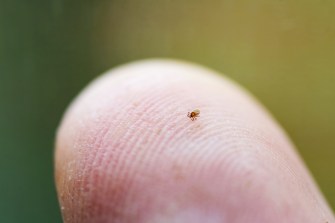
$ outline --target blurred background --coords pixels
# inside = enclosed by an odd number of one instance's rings
[[[334,210],[335,206],[335,32],[335,0],[197,0],[140,0],[86,0],[76,1],[54,0],[0,0],[0,222],[61,222],[53,179],[53,149],[55,132],[64,111],[75,95],[96,76],[117,65],[139,59],[151,57],[166,57],[177,58],[199,63],[222,72],[247,88],[272,112],[289,134]]]

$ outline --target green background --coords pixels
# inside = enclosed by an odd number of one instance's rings
[[[0,0],[0,218],[0,222],[61,222],[53,180],[53,148],[55,131],[63,112],[73,97],[96,76],[114,66],[137,59],[152,57],[171,57],[193,61],[223,72],[250,90],[274,114],[293,140],[331,205],[335,208],[335,126],[335,59],[335,1],[331,0],[183,0],[111,0],[107,1],[19,0]]]

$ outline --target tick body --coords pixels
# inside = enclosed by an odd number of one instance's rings
[[[201,117],[199,116],[200,114],[200,110],[198,109],[193,110],[192,112],[188,112],[187,117],[188,117],[193,121],[197,119],[197,117]]]

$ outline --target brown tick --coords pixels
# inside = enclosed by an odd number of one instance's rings
[[[201,117],[198,115],[200,114],[200,110],[198,109],[193,110],[192,112],[188,112],[187,117],[188,117],[193,121],[197,119],[197,117]]]

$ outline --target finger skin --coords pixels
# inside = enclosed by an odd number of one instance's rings
[[[230,81],[221,77],[212,71],[198,66],[182,62],[166,60],[148,60],[122,66],[112,70],[94,82],[78,96],[66,113],[59,128],[56,141],[55,164],[57,190],[63,216],[64,222],[147,222],[152,223],[163,222],[231,222],[235,223],[256,222],[283,222],[328,223],[335,222],[331,212],[290,142],[281,129],[261,105],[242,89]],[[195,109],[200,109],[200,116],[194,122],[186,115]]]

